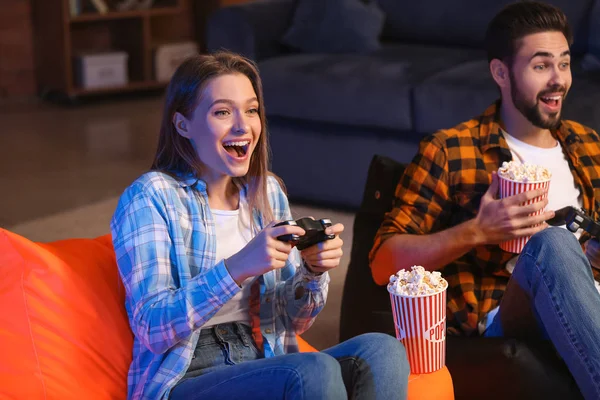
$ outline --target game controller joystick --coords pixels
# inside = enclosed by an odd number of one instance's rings
[[[277,240],[285,242],[289,242],[295,245],[300,240],[300,236],[295,234],[285,234],[287,235],[282,235],[277,237]],[[294,226],[298,225],[295,220],[291,220],[289,221],[284,221],[274,225],[275,227],[285,225],[294,225]]]
[[[568,230],[575,233],[580,228],[594,237],[600,236],[600,224],[587,215],[584,209],[570,206],[567,206],[555,211],[555,217],[547,221],[548,224],[554,226],[561,225],[565,225]]]
[[[328,240],[334,239],[336,235],[330,235],[325,233],[326,228],[332,225],[331,220],[327,219],[314,220],[311,218],[306,217],[296,220],[284,221],[275,225],[276,226],[289,225],[296,225],[305,230],[305,235],[301,236],[293,234],[282,235],[277,237],[278,240],[293,243],[299,250],[303,250],[315,244]]]

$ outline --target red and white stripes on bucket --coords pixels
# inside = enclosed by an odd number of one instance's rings
[[[416,297],[398,295],[390,293],[397,338],[404,344],[412,374],[418,374],[435,372],[445,366],[446,342],[446,289],[436,294]]]
[[[500,192],[500,198],[505,198],[523,192],[540,188],[549,188],[550,180],[546,181],[526,183],[518,182],[503,178],[499,174]],[[530,236],[526,236],[520,238],[500,243],[500,248],[507,252],[520,253],[530,238]],[[535,198],[523,204],[524,205],[532,204],[546,198],[548,191],[546,194]],[[545,211],[545,206],[544,208],[535,213],[530,215],[538,215]]]

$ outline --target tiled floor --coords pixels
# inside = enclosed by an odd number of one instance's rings
[[[98,201],[119,194],[137,176],[148,168],[154,153],[161,115],[161,95],[109,102],[100,102],[72,107],[68,107],[34,101],[20,104],[0,104],[0,226],[8,226]]]

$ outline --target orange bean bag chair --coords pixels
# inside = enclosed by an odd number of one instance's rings
[[[99,399],[126,399],[128,370],[131,359],[133,338],[124,306],[125,292],[117,269],[110,234],[93,239],[72,239],[46,243],[35,243],[0,227],[0,390],[1,398],[16,399],[78,399],[94,400]],[[411,375],[409,379],[409,399],[434,400],[453,399],[452,381],[446,368],[435,373],[423,375]],[[299,337],[300,351],[317,351]]]

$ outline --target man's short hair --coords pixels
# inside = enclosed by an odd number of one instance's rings
[[[531,34],[543,32],[559,32],[563,33],[570,47],[573,41],[573,35],[566,16],[559,8],[545,3],[530,1],[524,1],[508,5],[497,14],[488,25],[485,38],[485,44],[488,56],[488,62],[497,59],[512,64],[512,60],[519,48],[519,41],[524,37]]]

